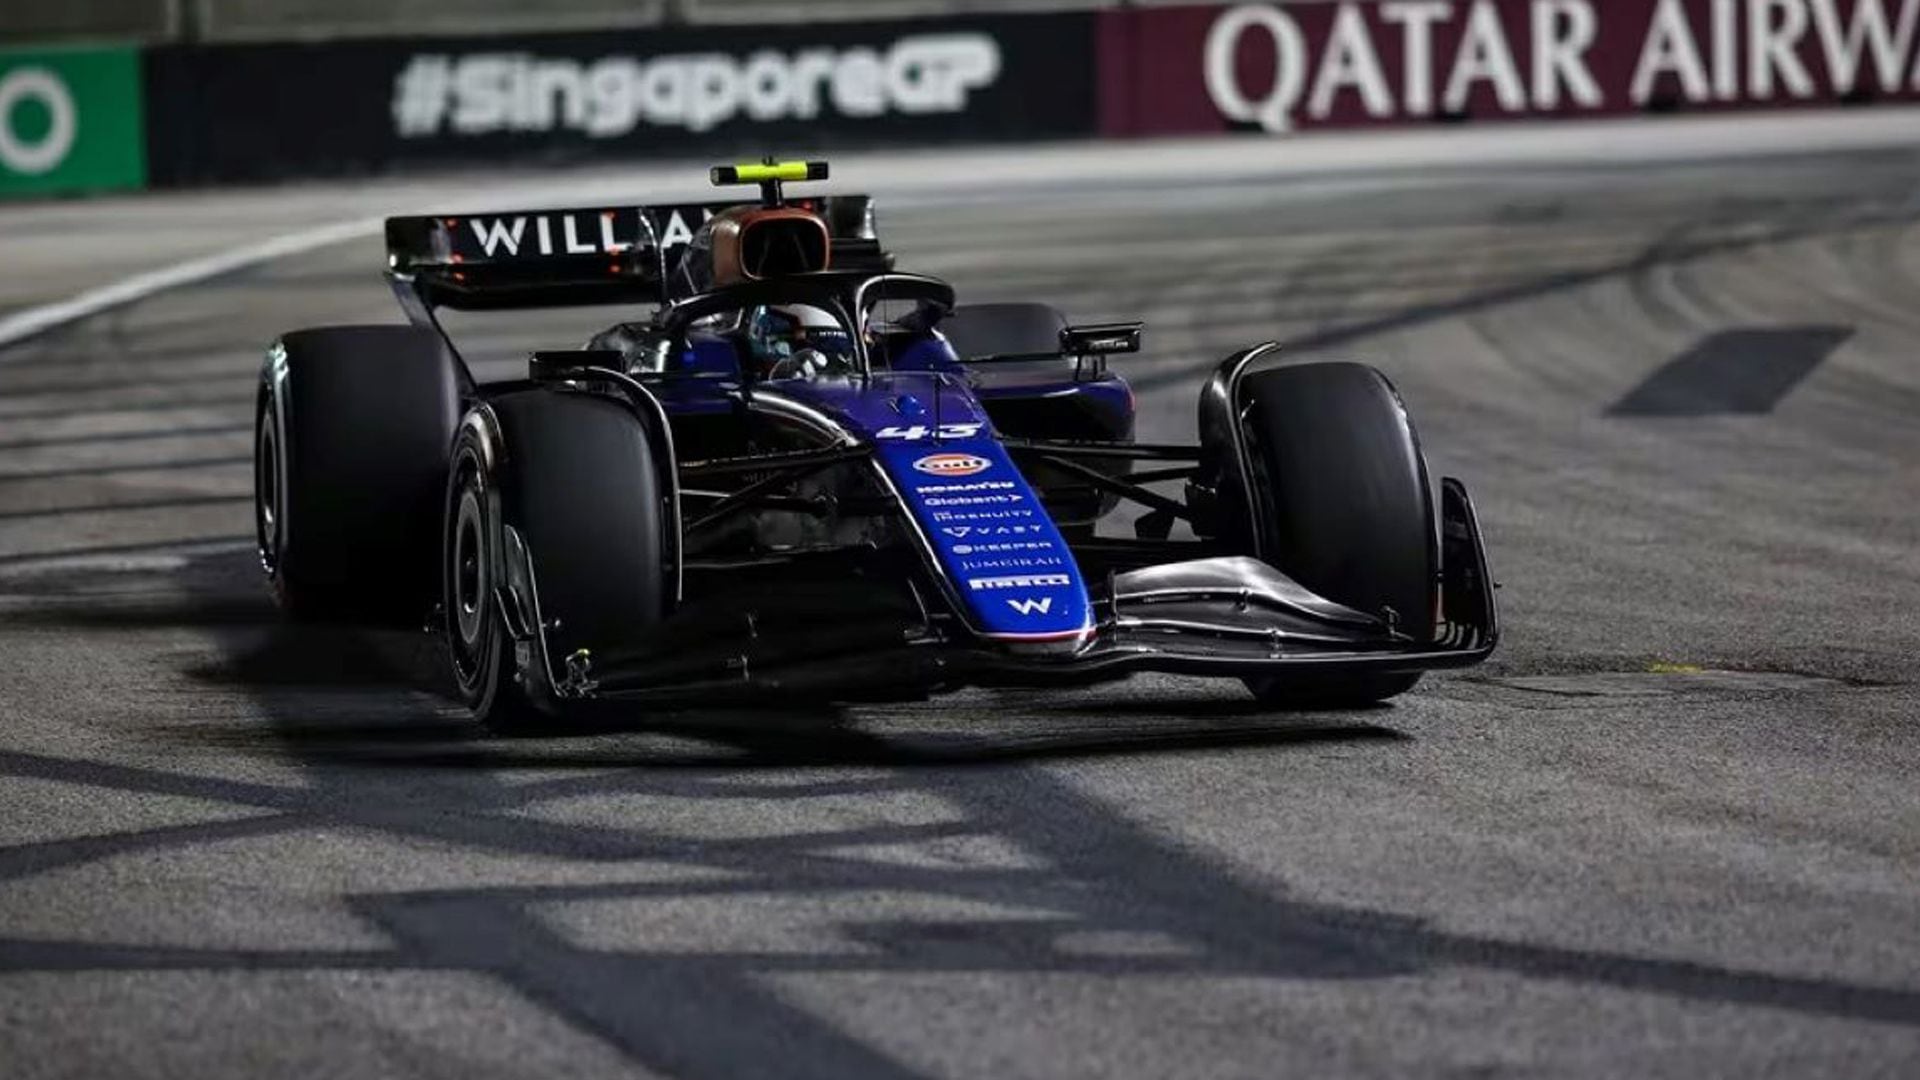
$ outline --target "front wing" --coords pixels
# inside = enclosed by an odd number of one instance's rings
[[[622,703],[705,704],[773,696],[841,700],[891,700],[972,686],[1037,687],[1085,685],[1147,671],[1244,679],[1318,681],[1330,676],[1381,675],[1471,666],[1485,660],[1498,644],[1499,630],[1485,547],[1471,499],[1461,482],[1449,478],[1441,484],[1442,566],[1433,638],[1421,641],[1375,618],[1315,595],[1266,565],[1245,557],[1222,556],[1172,563],[1112,576],[1092,591],[1093,630],[1078,641],[1025,644],[981,635],[935,605],[916,602],[893,619],[846,620],[800,633],[717,635],[698,647],[574,673],[559,690],[564,697]]]

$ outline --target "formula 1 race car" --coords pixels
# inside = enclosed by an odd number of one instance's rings
[[[288,332],[269,350],[258,395],[255,503],[261,560],[279,602],[293,617],[439,625],[458,694],[483,722],[525,731],[593,704],[704,703],[744,694],[835,701],[901,700],[968,686],[1080,685],[1147,670],[1235,678],[1275,705],[1350,705],[1407,691],[1425,670],[1477,664],[1498,640],[1491,582],[1473,506],[1458,480],[1433,485],[1403,403],[1381,373],[1355,363],[1281,365],[1273,343],[1229,356],[1200,391],[1198,446],[1135,442],[1132,393],[1108,358],[1140,349],[1140,324],[1075,325],[1040,303],[959,306],[948,283],[894,270],[864,195],[788,199],[783,184],[827,177],[823,163],[770,163],[713,169],[716,185],[759,184],[758,201],[388,219],[389,278],[411,325],[331,327]],[[532,352],[523,379],[478,384],[436,312],[652,302],[650,317],[609,327],[578,349]]]

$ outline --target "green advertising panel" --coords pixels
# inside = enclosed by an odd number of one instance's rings
[[[146,179],[140,61],[134,48],[0,49],[0,197],[141,187]]]

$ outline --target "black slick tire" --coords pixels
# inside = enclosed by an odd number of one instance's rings
[[[433,331],[407,326],[359,326],[312,329],[285,334],[268,354],[256,402],[254,510],[259,556],[280,608],[296,620],[341,620],[420,625],[435,595],[439,526],[448,450],[459,413],[463,377],[457,361]]]
[[[1385,619],[1414,643],[1433,640],[1438,576],[1437,536],[1430,483],[1416,433],[1399,396],[1383,373],[1355,363],[1317,363],[1273,368],[1247,375],[1241,383],[1241,423],[1253,500],[1246,528],[1265,560],[1320,596]],[[1417,672],[1248,679],[1249,689],[1264,702],[1305,707],[1361,706],[1411,690],[1421,676]]]
[[[553,729],[575,718],[551,683],[567,676],[567,659],[583,652],[589,659],[628,647],[659,621],[670,602],[664,566],[662,487],[642,422],[620,402],[588,394],[541,389],[514,392],[487,402],[483,422],[470,418],[456,440],[446,494],[443,583],[449,657],[457,694],[478,720],[499,733],[517,734]],[[523,671],[500,605],[506,601],[544,624],[545,655],[533,648]],[[532,575],[523,589],[507,561],[515,544],[526,552]]]

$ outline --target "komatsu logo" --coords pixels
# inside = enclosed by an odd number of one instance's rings
[[[1017,489],[1017,485],[1010,481],[978,481],[964,484],[925,485],[919,489],[921,494],[926,495],[966,494],[991,491],[1011,491]]]

